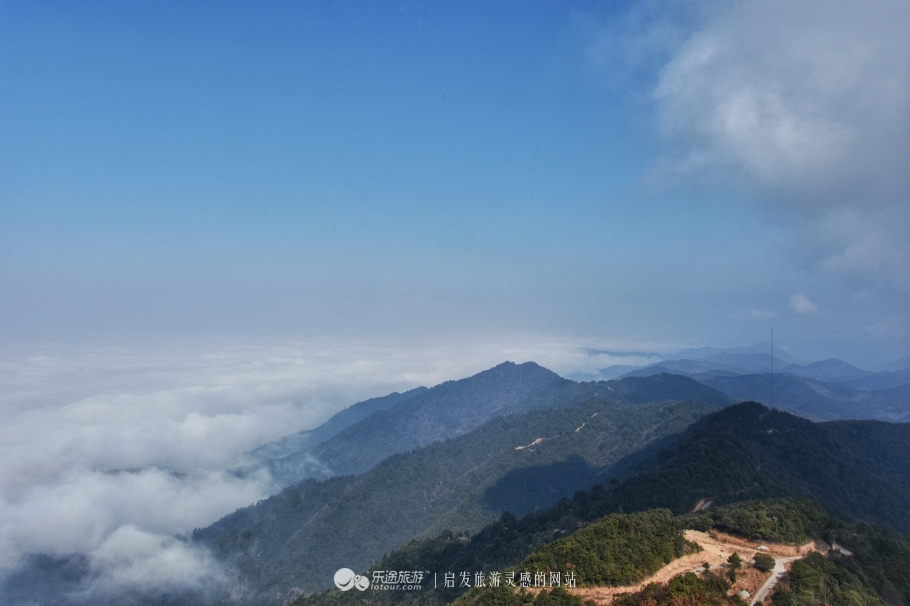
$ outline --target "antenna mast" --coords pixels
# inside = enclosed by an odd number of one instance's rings
[[[771,371],[770,374],[770,396],[769,407],[773,407],[773,385],[774,387],[773,378],[774,357],[773,332],[773,325],[770,330],[770,351],[771,355],[770,364]]]

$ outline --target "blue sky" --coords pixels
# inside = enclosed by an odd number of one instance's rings
[[[0,335],[9,340],[69,339],[89,335],[413,336],[436,340],[475,334],[572,336],[590,344],[738,345],[764,340],[772,325],[779,343],[808,359],[836,356],[871,367],[904,356],[910,348],[910,242],[908,238],[908,90],[907,7],[883,1],[860,11],[849,4],[647,2],[425,3],[411,2],[5,3],[0,6]]]

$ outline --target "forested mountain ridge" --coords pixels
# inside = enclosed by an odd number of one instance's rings
[[[577,383],[563,378],[532,362],[517,364],[507,362],[468,378],[446,382],[429,389],[420,388],[359,403],[340,412],[316,430],[292,435],[258,449],[253,453],[261,458],[264,453],[277,453],[265,462],[276,480],[286,486],[306,478],[324,479],[331,476],[363,473],[387,457],[468,432],[496,417],[536,410],[573,407],[592,397],[600,397],[626,404],[635,404],[671,400],[679,401],[692,400],[719,407],[734,403],[733,399],[712,388],[682,376],[668,375],[593,383]]]
[[[636,452],[672,439],[713,408],[694,403],[653,404],[630,407],[594,398],[574,408],[536,411],[499,418],[468,434],[407,453],[392,456],[359,477],[345,476],[323,481],[307,480],[255,505],[240,510],[205,529],[193,531],[192,540],[205,546],[237,572],[238,586],[258,595],[285,592],[295,586],[309,591],[325,588],[339,567],[365,568],[374,560],[418,535],[435,535],[447,528],[473,533],[500,516],[502,510],[529,511],[620,474],[637,460]]]
[[[249,455],[258,460],[275,460],[301,451],[308,450],[324,442],[344,429],[380,410],[384,410],[422,393],[428,391],[427,387],[418,387],[402,393],[395,392],[385,396],[373,398],[353,404],[337,413],[321,425],[313,429],[297,432],[261,446],[252,451]]]
[[[549,394],[573,383],[532,362],[521,364],[506,362],[473,376],[453,381],[448,381],[429,389],[417,389],[398,396],[394,394],[353,405],[337,414],[325,424],[330,430],[315,429],[320,434],[299,450],[268,460],[267,465],[280,484],[288,485],[309,477],[322,478],[363,473],[388,456],[410,450],[469,431],[497,416],[543,407],[536,402],[547,402]]]
[[[517,565],[537,549],[619,509],[630,512],[665,506],[682,515],[692,510],[697,503],[713,501],[712,506],[770,497],[812,497],[840,518],[882,523],[906,532],[910,525],[910,426],[871,421],[812,422],[753,403],[742,403],[704,417],[671,445],[638,461],[625,479],[614,480],[609,487],[579,492],[549,509],[529,514],[519,520],[507,513],[464,543],[448,535],[413,541],[378,562],[369,570],[410,569],[439,570],[503,569]],[[863,587],[873,587],[892,604],[910,603],[910,586],[900,584],[900,569],[891,563],[889,554],[897,554],[901,562],[910,563],[910,544],[895,533],[862,523],[852,526],[831,526],[832,537],[842,544],[864,545],[863,575],[873,575]],[[695,515],[731,531],[782,541],[798,540],[817,531],[821,518],[810,508],[788,513],[795,524],[782,525],[783,516],[773,509],[759,515],[742,506],[739,517],[708,512]],[[412,600],[422,604],[443,604],[460,593],[407,596],[399,592],[346,596],[333,591],[308,599],[306,604],[360,603],[378,605]],[[874,577],[873,570],[890,570],[889,575]],[[906,595],[909,601],[902,601],[894,595]]]
[[[312,454],[337,474],[357,474],[365,472],[390,455],[415,449],[471,431],[494,418],[541,408],[551,408],[549,397],[571,382],[532,362],[517,365],[507,362],[466,379],[446,382],[388,409],[377,411],[365,419],[348,427],[314,449]]]
[[[743,403],[720,411],[706,418],[652,461],[640,465],[638,473],[614,488],[614,500],[625,508],[635,510],[661,506],[679,513],[691,510],[700,499],[713,499],[717,504],[749,499],[792,496],[811,497],[824,505],[831,514],[847,519],[860,519],[889,525],[903,532],[910,532],[910,424],[895,424],[877,421],[837,421],[815,423],[753,403]]]

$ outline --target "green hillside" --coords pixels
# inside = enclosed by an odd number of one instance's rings
[[[497,419],[466,435],[388,458],[360,477],[344,476],[321,482],[309,480],[289,488],[258,504],[238,511],[207,528],[192,532],[192,540],[207,546],[236,571],[237,583],[254,601],[275,602],[266,596],[282,595],[295,586],[309,592],[327,587],[335,571],[343,566],[359,570],[416,536],[435,536],[446,529],[473,534],[498,518],[507,507],[521,513],[547,506],[598,481],[607,481],[634,463],[637,452],[651,444],[654,448],[677,435],[713,409],[694,403],[658,404],[627,407],[595,398],[575,408],[537,411]],[[512,492],[517,484],[526,488]]]
[[[511,534],[526,534],[531,527],[515,519],[489,527],[466,544],[447,534],[431,540],[416,541],[382,559],[367,574],[380,570],[420,570],[429,565],[429,570],[510,571],[517,580],[521,571],[548,572],[572,572],[577,585],[615,585],[635,583],[693,548],[682,537],[681,528],[713,529],[764,541],[786,536],[799,543],[818,538],[844,546],[853,553],[850,557],[836,552],[812,555],[793,567],[793,573],[784,579],[772,597],[774,604],[883,604],[905,606],[910,603],[910,540],[889,528],[859,523],[847,523],[827,515],[817,504],[801,499],[742,502],[703,514],[672,517],[665,509],[633,514],[610,514],[565,537],[541,546],[522,561],[514,555],[510,563],[490,564],[450,558],[446,564],[440,556],[449,551],[472,552],[472,544],[481,541],[491,545]],[[332,590],[293,601],[293,606],[384,606],[398,604],[440,606],[454,601],[456,606],[521,605],[539,599],[523,593],[521,587],[490,586],[484,580],[484,587],[433,588],[432,582],[418,591],[387,591],[343,592]],[[742,604],[738,597],[727,597],[728,581],[717,573],[681,574],[665,584],[653,584],[641,591],[618,598],[616,603],[628,606],[692,604]],[[550,599],[561,605],[577,604],[560,589],[542,599],[545,604]]]
[[[468,378],[443,383],[432,388],[391,395],[356,404],[338,414],[316,430],[293,435],[254,451],[256,457],[271,452],[280,454],[266,463],[279,482],[288,485],[308,477],[323,478],[339,475],[364,473],[389,456],[410,451],[436,442],[468,433],[495,418],[537,410],[571,408],[593,397],[597,397],[628,405],[667,401],[695,401],[718,408],[732,404],[735,400],[712,388],[685,377],[668,375],[592,383],[577,383],[563,378],[532,362],[521,364],[507,362]],[[299,447],[296,452],[290,452],[296,443]]]
[[[701,529],[716,528],[755,539],[800,543],[818,535],[848,547],[857,556],[838,566],[861,568],[851,573],[868,579],[867,588],[890,604],[909,604],[906,571],[910,569],[906,538],[882,526],[835,522],[815,503],[819,502],[845,519],[874,520],[904,529],[910,514],[910,450],[910,427],[879,422],[834,422],[817,424],[749,402],[719,411],[699,421],[678,440],[662,450],[645,454],[632,464],[629,477],[613,479],[607,489],[597,485],[592,491],[581,491],[551,507],[519,518],[506,514],[463,543],[450,533],[411,542],[377,562],[370,570],[502,570],[517,566],[536,551],[548,553],[546,545],[568,536],[601,517],[620,510],[637,511],[668,506],[681,515],[678,524]],[[431,592],[346,595],[333,591],[307,599],[307,604],[358,603],[380,604],[415,603],[434,605],[453,601],[465,590],[454,589]],[[716,504],[704,512],[689,514],[696,503],[707,498]],[[749,501],[756,496],[788,497],[784,500]],[[717,503],[738,503],[718,510]]]
[[[705,531],[715,529],[758,541],[768,541],[795,545],[799,545],[820,536],[829,520],[828,514],[813,501],[805,499],[771,499],[767,500],[745,502],[717,509],[712,508],[695,513],[679,516],[678,521],[685,528]]]
[[[809,497],[819,502],[831,513],[845,519],[860,519],[889,525],[904,532],[910,532],[910,424],[894,424],[876,421],[841,421],[815,423],[753,403],[745,403],[724,409],[706,419],[675,444],[638,467],[637,473],[611,490],[610,501],[630,511],[664,506],[678,513],[689,511],[702,499],[710,499],[719,504],[754,499],[795,496]]]
[[[671,561],[689,553],[700,551],[700,547],[685,540],[679,527],[668,510],[651,510],[635,514],[613,514],[600,519],[566,537],[555,541],[538,549],[522,562],[519,569],[535,571],[573,571],[578,586],[626,585],[636,582],[652,574]]]

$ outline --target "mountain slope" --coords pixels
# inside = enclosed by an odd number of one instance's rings
[[[496,417],[542,409],[555,409],[575,406],[592,397],[602,397],[629,405],[668,400],[692,400],[718,407],[732,404],[734,399],[684,376],[660,375],[643,380],[634,378],[603,382],[578,383],[562,378],[532,362],[518,365],[508,362],[468,378],[444,383],[430,389],[376,399],[386,405],[394,396],[400,399],[349,425],[322,442],[268,462],[269,469],[280,483],[287,486],[306,477],[323,478],[339,475],[363,473],[387,457],[466,433]],[[346,415],[346,410],[335,417]]]
[[[268,465],[274,476],[284,485],[309,477],[323,478],[332,476],[363,473],[388,456],[417,448],[470,431],[495,417],[545,407],[549,396],[572,383],[532,362],[517,365],[507,362],[473,376],[455,381],[449,381],[399,400],[390,406],[377,409],[322,441],[299,451],[269,461]]]
[[[519,413],[541,407],[538,403],[570,382],[532,362],[517,365],[507,362],[466,379],[446,382],[389,409],[377,412],[360,422],[349,427],[313,450],[313,455],[326,464],[338,474],[354,474],[366,471],[391,454],[404,452],[465,433],[496,417]]]
[[[716,504],[768,497],[813,497],[844,518],[882,522],[906,532],[910,529],[910,426],[871,421],[812,422],[753,403],[744,403],[721,410],[702,419],[671,445],[655,455],[638,460],[627,479],[612,481],[608,490],[598,485],[589,492],[579,492],[546,510],[531,513],[521,519],[505,514],[464,543],[454,539],[451,534],[411,542],[378,562],[370,570],[502,570],[520,563],[535,550],[617,510],[640,511],[663,506],[680,513],[690,512],[699,501],[710,500]],[[702,513],[731,531],[778,540],[798,540],[818,526],[818,516],[809,508],[797,506],[798,519],[783,524],[776,505],[769,508],[740,507],[741,515]],[[441,604],[453,600],[460,592],[414,595],[395,592],[341,596],[337,591],[307,600],[306,604],[356,603],[377,605],[407,602]],[[887,559],[889,553],[904,553],[883,537],[874,547],[867,547],[867,562],[888,572],[888,579],[872,583],[884,596],[895,579],[900,579],[899,567]],[[851,534],[891,536],[887,531],[871,531],[867,524],[858,524],[855,531],[831,530],[838,543],[853,545],[869,540],[854,541]],[[897,592],[910,590],[906,584]]]
[[[270,595],[297,587],[310,591],[324,588],[339,567],[363,569],[378,557],[418,535],[435,535],[447,527],[472,532],[497,519],[506,506],[525,511],[548,505],[598,481],[606,481],[630,465],[629,456],[648,445],[672,438],[712,409],[696,403],[657,404],[627,407],[601,400],[592,400],[571,409],[543,410],[496,419],[469,434],[387,459],[360,477],[341,476],[321,483],[310,479],[256,505],[238,511],[207,528],[194,531],[191,539],[208,547],[238,572],[238,586]],[[514,494],[515,486],[526,487]]]
[[[841,421],[815,423],[753,403],[745,403],[722,410],[706,419],[652,462],[643,463],[639,474],[621,483],[613,492],[614,501],[632,510],[661,506],[679,512],[690,510],[702,498],[721,503],[755,498],[806,496],[819,501],[832,514],[848,519],[861,519],[887,524],[904,532],[910,531],[910,424],[895,424],[873,421]]]
[[[279,459],[295,453],[308,450],[327,440],[346,428],[378,411],[387,409],[413,397],[427,391],[427,387],[419,387],[403,393],[395,392],[386,396],[369,399],[352,405],[337,413],[324,423],[316,428],[291,434],[257,448],[250,453],[254,458],[260,460]]]

